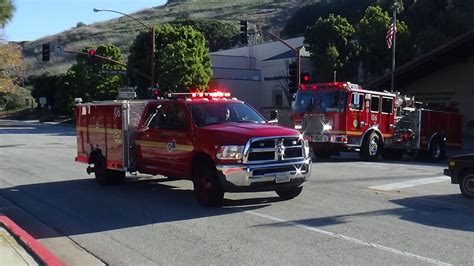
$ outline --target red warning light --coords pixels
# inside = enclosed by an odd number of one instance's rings
[[[90,49],[89,48],[88,55],[92,57],[95,56],[96,53],[94,49]]]
[[[302,73],[302,82],[306,83],[310,82],[311,79],[309,74],[307,73]]]

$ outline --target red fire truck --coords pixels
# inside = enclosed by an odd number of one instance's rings
[[[295,110],[292,116],[295,129],[300,130],[309,141],[315,156],[319,158],[325,158],[343,151],[357,151],[363,160],[375,160],[380,155],[388,159],[400,159],[404,153],[417,154],[421,152],[426,153],[436,160],[445,157],[447,148],[462,148],[462,115],[457,112],[445,110],[435,110],[423,108],[422,104],[409,97],[394,93],[364,90],[360,85],[344,82],[313,84],[303,84],[296,96]]]
[[[161,175],[174,178],[193,180],[195,194],[199,202],[205,205],[214,205],[220,203],[225,192],[266,191],[275,191],[281,198],[288,199],[298,196],[306,179],[311,173],[311,161],[308,143],[298,131],[273,125],[246,103],[230,97],[228,93],[215,92],[211,93],[174,93],[163,99],[139,101],[135,100],[123,100],[78,104],[75,111],[77,127],[77,161],[89,164],[88,173],[94,172],[96,180],[100,185],[123,182],[126,172],[137,172],[154,175]]]

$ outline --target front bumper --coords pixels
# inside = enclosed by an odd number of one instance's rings
[[[242,164],[234,165],[218,165],[216,166],[222,187],[226,192],[239,192],[262,191],[273,191],[278,189],[282,189],[296,187],[303,185],[308,177],[311,175],[311,157],[303,160],[285,162],[283,163],[259,164],[250,164],[246,165]],[[289,182],[281,183],[276,183],[276,175],[285,173],[289,174],[290,178]]]
[[[459,181],[455,175],[453,175],[453,172],[449,169],[444,169],[444,175],[449,176],[451,179],[451,184],[459,184]]]

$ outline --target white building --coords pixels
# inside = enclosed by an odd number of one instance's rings
[[[288,100],[289,96],[287,92],[288,84],[288,65],[296,60],[296,56],[295,52],[281,42],[277,41],[248,47],[243,47],[211,53],[211,57],[213,72],[213,79],[214,85],[223,88],[228,89],[234,96],[247,102],[259,110],[290,107]],[[303,49],[303,37],[289,39],[284,41],[296,48],[301,48],[301,58],[302,72],[313,73],[309,58],[309,54]]]

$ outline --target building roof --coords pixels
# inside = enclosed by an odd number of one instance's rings
[[[405,86],[410,83],[426,76],[438,70],[457,63],[467,62],[474,53],[474,30],[470,30],[464,34],[459,36],[427,53],[417,57],[413,60],[397,68],[395,72],[395,87],[400,88]],[[383,76],[374,80],[367,82],[363,87],[370,89],[386,89],[390,87],[391,79],[391,72]]]
[[[270,61],[284,59],[294,58],[295,56],[295,52],[292,50],[288,50],[288,51],[281,53],[266,59],[262,60],[263,61]],[[304,46],[300,46],[296,48],[299,48],[300,50],[300,56],[303,57],[310,57],[310,53],[308,52]]]

